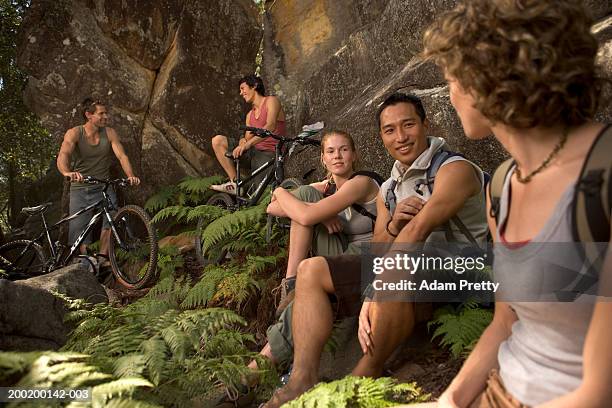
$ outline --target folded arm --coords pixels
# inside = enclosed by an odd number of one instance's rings
[[[276,189],[274,193],[276,201],[286,215],[293,220],[303,225],[314,225],[330,218],[354,203],[365,201],[372,192],[373,186],[370,178],[366,176],[358,176],[349,180],[334,194],[315,203],[306,203],[301,201],[288,191],[281,188]]]

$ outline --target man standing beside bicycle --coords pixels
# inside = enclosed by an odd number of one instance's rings
[[[229,178],[228,182],[218,185],[212,185],[210,189],[236,195],[236,170],[231,159],[225,156],[225,153],[230,151],[230,145],[233,158],[245,157],[251,162],[251,170],[254,170],[274,157],[277,141],[271,137],[262,138],[247,131],[238,142],[223,135],[217,135],[212,138],[212,146],[218,161]],[[246,125],[251,127],[264,128],[280,136],[286,135],[285,115],[279,100],[276,96],[265,96],[265,89],[262,79],[255,75],[248,75],[240,79],[239,84],[240,94],[246,102],[252,105],[252,109],[246,115]],[[258,184],[265,176],[265,172],[253,179],[253,183]]]
[[[61,174],[70,179],[70,213],[72,214],[100,200],[102,196],[103,185],[91,185],[83,182],[86,175],[99,179],[105,180],[109,178],[111,151],[119,161],[131,185],[140,185],[140,179],[135,176],[131,165],[116,131],[112,128],[107,126],[109,119],[109,114],[104,102],[88,98],[82,102],[83,116],[86,122],[82,125],[69,129],[64,136],[57,160],[57,167]],[[69,236],[70,245],[76,241],[79,233],[89,221],[88,217],[77,217],[70,221]],[[107,220],[103,219],[99,254],[108,257],[111,231]],[[91,242],[91,236],[85,238],[80,248],[81,254],[86,254],[86,244]],[[110,187],[107,192],[116,207],[116,200],[115,192]],[[108,261],[104,261],[100,267],[108,267]]]

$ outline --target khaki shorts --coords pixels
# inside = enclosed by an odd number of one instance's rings
[[[69,211],[71,215],[102,199],[103,197],[102,193],[104,185],[92,185],[84,188],[70,189],[70,198]],[[69,246],[73,244],[89,222],[94,214],[94,210],[89,210],[69,222]],[[107,193],[116,209],[117,206],[117,197],[111,185],[107,191]],[[102,216],[102,229],[109,229],[110,225],[104,214]],[[92,242],[91,230],[83,240],[82,244],[88,244]],[[110,216],[115,216],[113,211]]]

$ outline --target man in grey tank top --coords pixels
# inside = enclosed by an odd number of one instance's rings
[[[60,173],[71,180],[70,193],[70,213],[72,214],[100,200],[103,186],[83,183],[84,176],[90,176],[100,179],[108,179],[111,160],[111,150],[119,161],[123,170],[127,176],[131,185],[138,185],[141,181],[135,176],[128,157],[115,130],[107,126],[109,115],[105,104],[99,101],[88,98],[82,104],[83,116],[86,121],[83,125],[74,127],[68,130],[64,136],[57,160],[57,166]],[[83,215],[70,222],[69,244],[74,243],[79,235],[91,218]],[[104,218],[102,228],[100,250],[100,255],[107,255],[110,241],[110,227]],[[86,253],[86,244],[91,242],[91,236],[85,238],[80,248],[80,253]],[[110,187],[108,193],[116,205],[116,196]]]

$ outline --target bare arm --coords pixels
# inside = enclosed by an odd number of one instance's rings
[[[372,242],[379,243],[392,242],[395,238],[387,232],[386,226],[391,217],[389,210],[386,208],[383,197],[381,192],[378,193],[376,202],[377,214],[376,221],[372,238]]]
[[[57,159],[57,166],[59,171],[63,176],[71,178],[71,181],[82,181],[83,177],[79,172],[73,172],[70,168],[70,158],[79,138],[79,134],[76,127],[68,130],[64,136]]]
[[[510,336],[512,324],[517,320],[516,315],[507,303],[495,302],[495,312],[493,320],[483,333],[474,349],[462,367],[460,371],[440,398],[440,406],[467,407],[485,387],[489,372],[498,366],[497,354],[501,343]],[[487,189],[487,221],[494,240],[497,240],[496,233],[497,227],[494,219],[490,215],[490,207],[489,194]]]
[[[437,174],[433,193],[427,202],[413,219],[402,228],[395,242],[409,243],[424,242],[432,231],[437,227],[444,224],[459,211],[470,197],[480,193],[480,181],[476,179],[472,165],[464,161],[457,161],[441,167]]]
[[[347,181],[336,193],[315,203],[304,203],[286,190],[279,188],[275,190],[274,195],[280,206],[288,217],[297,222],[303,225],[313,225],[328,219],[336,215],[341,211],[354,203],[363,201],[372,194],[373,185],[369,177],[363,176],[359,176]]]
[[[121,143],[118,135],[113,128],[106,128],[107,135],[114,153],[117,158],[118,159],[123,170],[131,184],[135,184],[136,185],[140,183],[140,180],[135,175],[132,169],[131,164],[127,155]]]
[[[275,198],[273,194],[272,200],[268,206],[266,210],[268,214],[273,215],[279,217],[289,217],[284,211],[276,200],[276,196]],[[309,185],[313,187],[322,193],[324,193],[327,184],[327,180],[323,180],[325,181],[315,182]],[[303,203],[307,205],[310,205],[310,203]]]
[[[541,406],[548,408],[583,407],[590,408],[609,407],[612,400],[612,389],[609,384],[612,377],[612,349],[610,345],[610,338],[612,323],[612,246],[609,244],[607,254],[600,276],[599,289],[600,297],[595,306],[583,348],[583,377],[581,385],[574,391]]]

